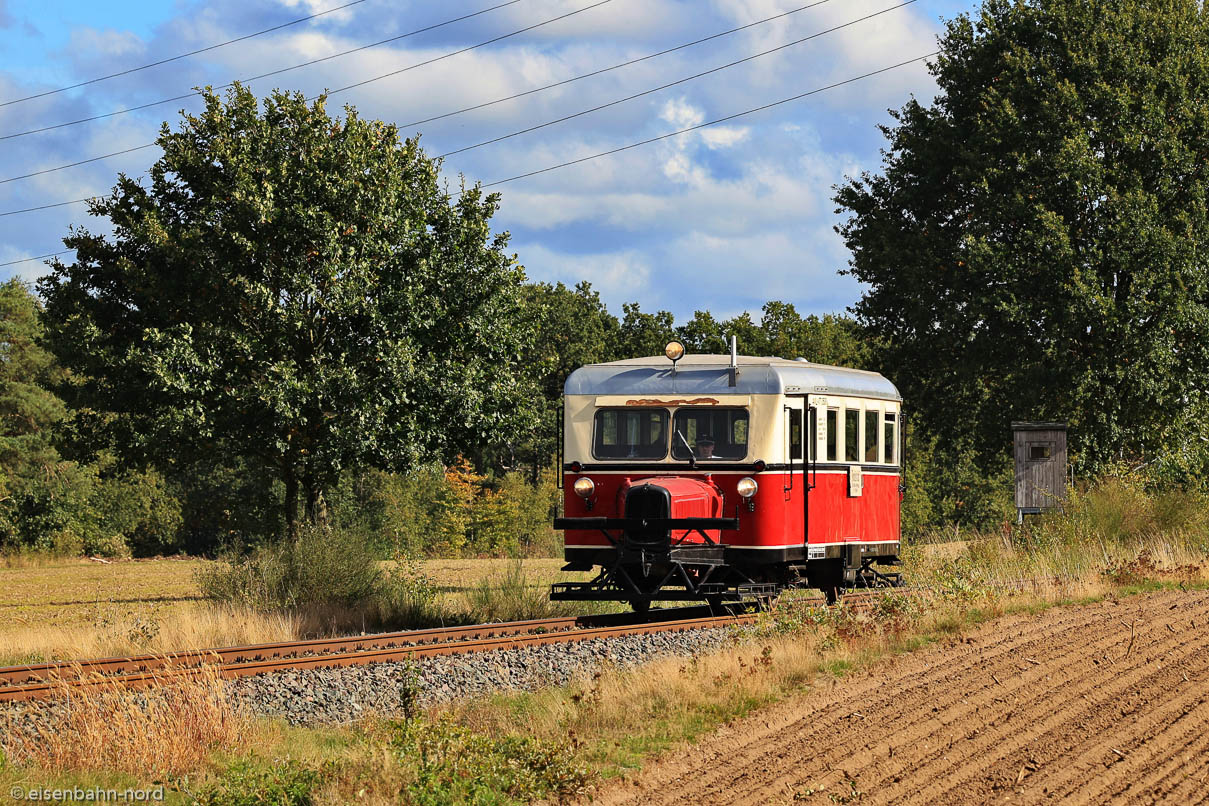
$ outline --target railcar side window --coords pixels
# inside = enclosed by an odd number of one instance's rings
[[[897,417],[895,413],[887,412],[885,415],[884,432],[885,464],[894,464],[896,460],[895,455],[895,447],[897,443],[895,436],[895,428]]]
[[[667,452],[667,411],[662,409],[601,409],[596,412],[593,452],[596,459],[663,459]]]
[[[690,446],[694,457],[699,460],[739,460],[745,458],[747,452],[748,430],[748,410],[740,408],[678,408],[673,416],[672,458],[686,460],[690,457],[684,441]]]
[[[878,430],[879,412],[875,410],[867,410],[865,413],[865,463],[879,463],[878,440],[879,434]]]
[[[817,442],[817,411],[813,406],[809,410],[809,427],[807,440],[808,448],[808,457],[812,462],[816,457],[817,450],[816,446]]]
[[[838,461],[838,415],[839,413],[837,409],[828,409],[827,414],[827,431],[826,436],[827,454],[826,461],[833,462]]]
[[[802,459],[802,425],[800,415],[800,411],[795,409],[791,409],[787,411],[789,427],[789,457],[791,461]]]
[[[845,409],[845,462],[859,462],[859,423],[860,411],[855,409]]]

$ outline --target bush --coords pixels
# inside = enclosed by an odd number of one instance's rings
[[[302,527],[296,540],[283,539],[257,548],[247,555],[240,557],[228,555],[222,565],[198,571],[197,580],[204,596],[220,601],[260,609],[293,609],[311,606],[337,605],[351,607],[362,605],[379,594],[385,580],[376,556],[361,537],[353,533],[307,525]]]
[[[258,547],[246,555],[228,554],[220,564],[201,569],[195,578],[204,596],[213,600],[258,610],[288,611],[323,620],[329,628],[352,626],[422,627],[443,623],[446,614],[437,606],[438,589],[423,573],[419,562],[401,553],[385,569],[374,547],[359,533],[304,524],[296,541],[285,539]]]
[[[396,757],[414,775],[406,790],[407,802],[429,806],[452,803],[475,803],[526,802],[553,797],[561,799],[587,794],[591,776],[590,771],[575,763],[573,752],[565,746],[528,737],[509,736],[496,738],[474,732],[456,724],[447,717],[434,721],[421,719],[404,721],[396,727],[392,744]]]
[[[568,615],[573,611],[583,611],[583,602],[576,605],[551,601],[547,586],[535,586],[528,582],[522,559],[515,559],[504,574],[482,580],[466,594],[471,610],[471,620],[483,622],[526,620]]]
[[[271,767],[259,766],[247,761],[239,761],[229,767],[221,777],[196,796],[194,802],[201,806],[310,806],[314,801],[313,793],[320,782],[320,773],[292,760],[275,762]]]
[[[553,474],[544,472],[535,486],[518,472],[510,472],[493,479],[477,472],[463,459],[446,468],[438,465],[423,466],[403,475],[372,471],[344,478],[330,498],[331,521],[339,529],[362,534],[367,542],[380,548],[384,555],[397,550],[412,556],[557,556],[561,549],[560,535],[551,528],[559,497]]]

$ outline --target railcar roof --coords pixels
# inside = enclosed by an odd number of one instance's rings
[[[778,394],[793,393],[831,394],[901,400],[901,396],[892,383],[879,373],[775,357],[739,356],[737,387],[728,386],[729,355],[690,355],[680,359],[673,375],[671,362],[664,356],[637,358],[583,366],[570,374],[563,391],[569,395],[648,394]]]

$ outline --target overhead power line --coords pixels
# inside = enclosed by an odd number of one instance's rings
[[[407,128],[473,111],[534,94],[622,68],[703,43],[785,17],[830,2],[830,0],[817,0],[817,1],[766,18],[650,54],[553,83],[512,95],[405,124],[400,128]]]
[[[506,34],[501,35],[477,44],[469,46],[423,61],[416,63],[392,72],[374,77],[343,87],[323,93],[328,96],[342,92],[428,65],[505,39],[551,24],[611,2],[613,0],[599,0],[599,2],[553,18],[526,27]],[[103,155],[78,161],[71,163],[41,170],[0,180],[0,184],[32,177],[111,158],[112,157],[155,146],[155,141],[148,143]],[[427,30],[474,16],[520,1],[521,0],[510,0],[508,2],[462,17],[420,30]],[[191,93],[171,100],[193,97],[200,93]],[[5,137],[0,137],[0,140],[7,139],[21,135],[10,135]],[[313,96],[305,100],[312,101],[321,96]],[[232,85],[226,84],[219,87],[219,89]]]
[[[483,184],[482,187],[492,187],[614,154],[711,126],[726,122],[843,86],[939,55],[939,51],[934,51],[923,55],[822,87],[737,113],[606,151],[536,170]],[[86,202],[96,197],[85,198],[18,210],[0,212],[0,217]]]
[[[74,251],[73,249],[69,249],[58,252],[22,259],[1,263],[0,264],[0,268],[16,265],[23,263],[46,259],[47,258],[56,257]]]
[[[101,76],[74,84],[7,101],[0,102],[0,107],[7,106],[55,94],[148,69],[250,39],[295,25],[363,3],[366,0],[353,0],[342,5],[222,42],[132,68]]]
[[[818,0],[812,3],[769,17],[654,53],[507,97],[403,125],[404,129],[532,94],[594,76],[728,35],[824,4],[831,0]],[[705,72],[626,98],[498,138],[441,155],[447,156],[511,137],[630,100],[682,83],[803,42],[847,26],[838,26],[787,44]],[[132,148],[0,180],[2,184],[74,167],[151,147],[155,142]],[[850,25],[917,1],[909,0],[905,3],[845,24]]]
[[[492,187],[618,153],[652,143],[685,134],[700,129],[726,122],[843,86],[911,64],[938,55],[938,50],[927,54],[806,92],[737,113],[606,151],[536,170],[483,184],[482,187]]]
[[[462,153],[524,134],[608,108],[688,82],[795,46],[917,2],[917,0],[907,0],[900,4],[815,33],[767,50],[643,91],[546,122],[438,155],[438,159]]]
[[[484,9],[361,46],[271,71],[218,85],[215,89],[222,89],[230,87],[237,83],[245,83],[280,74],[334,59],[381,45],[414,36],[478,16],[519,2],[522,0],[509,0]],[[194,91],[183,94],[109,112],[65,122],[0,136],[0,140],[7,140],[108,118],[168,103],[200,96],[200,92]]]

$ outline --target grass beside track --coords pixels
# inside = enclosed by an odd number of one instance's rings
[[[350,632],[345,628],[334,628],[313,619],[220,606],[203,601],[194,576],[209,563],[204,560],[170,558],[99,563],[91,560],[23,558],[0,563],[0,665],[138,654],[321,637]],[[521,568],[520,593],[511,590],[507,598],[520,611],[515,618],[540,617],[549,584],[557,580],[579,577],[560,573],[561,559],[528,559],[520,566],[508,559],[424,560],[421,571],[438,590],[437,605],[457,622],[473,621],[484,604],[489,611],[482,620],[508,620],[505,606],[484,600],[483,590],[496,591]]]

